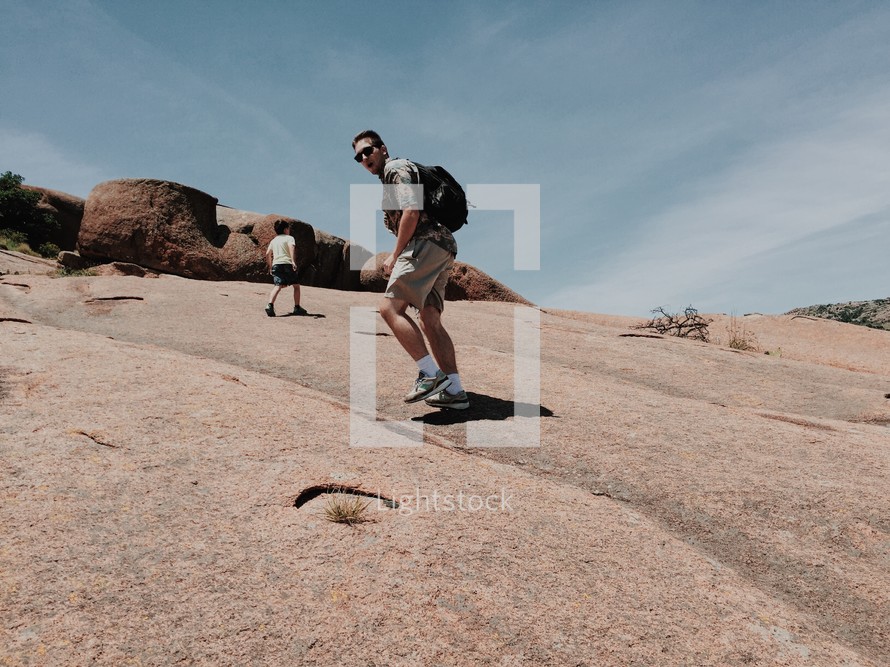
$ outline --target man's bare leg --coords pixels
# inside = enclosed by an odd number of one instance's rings
[[[440,368],[447,375],[458,373],[457,368],[455,350],[452,339],[441,322],[441,313],[435,306],[427,305],[420,312],[420,321],[422,330],[431,348],[432,354]]]
[[[384,297],[379,305],[379,311],[382,317],[406,352],[410,355],[415,362],[429,354],[421,330],[411,317],[406,314],[408,302],[400,299]]]
[[[467,395],[463,389],[457,368],[455,351],[452,339],[441,322],[441,313],[434,306],[428,305],[421,312],[421,326],[436,360],[447,377],[449,384],[441,391],[426,399],[427,405],[447,409],[466,409],[470,406]]]

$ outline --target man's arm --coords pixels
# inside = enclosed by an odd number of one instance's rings
[[[295,250],[295,244],[288,244],[287,249],[288,247],[288,252],[290,257],[292,266],[296,271]]]
[[[394,250],[386,259],[383,264],[383,270],[385,275],[390,275],[397,258],[404,250],[413,236],[419,220],[420,214],[420,210],[403,210],[400,219],[398,226],[398,233]]]

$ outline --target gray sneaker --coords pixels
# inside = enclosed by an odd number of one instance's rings
[[[462,410],[469,408],[469,401],[466,392],[462,390],[456,394],[450,394],[447,390],[443,390],[425,400],[425,403],[432,407],[450,409],[457,409]]]
[[[407,403],[413,403],[427,398],[451,385],[451,381],[440,369],[434,377],[426,377],[421,371],[415,382],[413,390],[408,393],[403,400]]]

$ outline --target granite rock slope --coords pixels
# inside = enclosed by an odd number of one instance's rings
[[[634,320],[581,313],[538,311],[506,303],[455,302],[445,311],[472,404],[467,412],[447,413],[401,402],[414,368],[373,312],[378,295],[305,287],[303,300],[312,317],[265,317],[265,286],[245,282],[205,282],[176,277],[95,276],[59,279],[21,274],[0,278],[0,520],[6,533],[0,555],[0,660],[13,664],[576,665],[887,665],[890,515],[890,340],[885,332],[831,322],[764,316],[744,319],[765,349],[749,352],[677,339],[640,337]],[[514,376],[514,319],[532,312],[540,317],[540,441],[493,448],[477,435],[483,425],[505,433],[529,421],[516,415]],[[376,419],[394,435],[422,427],[422,445],[407,448],[351,446],[351,358],[372,341]],[[351,527],[324,520],[323,505],[338,492],[369,493],[368,521]]]

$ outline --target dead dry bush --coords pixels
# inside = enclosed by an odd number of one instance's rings
[[[668,313],[663,306],[656,308],[651,311],[655,316],[647,322],[635,328],[639,329],[646,329],[654,331],[660,334],[709,342],[710,335],[708,327],[713,320],[702,317],[692,305],[686,307],[682,313]]]

